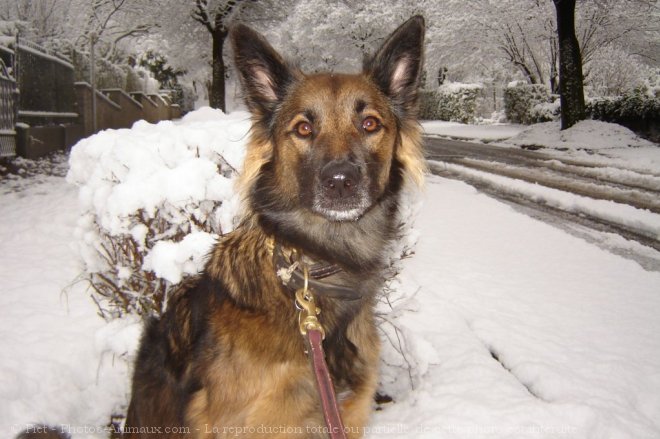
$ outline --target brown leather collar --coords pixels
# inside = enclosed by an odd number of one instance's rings
[[[303,288],[304,284],[304,277],[302,263],[307,264],[308,270],[308,280],[309,288],[319,295],[332,298],[350,301],[359,300],[360,296],[355,294],[354,290],[345,286],[328,282],[322,280],[344,271],[341,267],[336,264],[331,264],[309,260],[306,256],[302,256],[302,262],[299,260],[300,256],[297,252],[287,249],[275,242],[273,248],[273,259],[277,275],[285,286],[293,291]]]

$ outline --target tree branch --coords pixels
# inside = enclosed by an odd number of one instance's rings
[[[191,13],[191,17],[196,21],[200,23],[205,26],[210,33],[213,34],[215,30],[214,26],[211,22],[208,10],[208,0],[195,0],[195,9]]]

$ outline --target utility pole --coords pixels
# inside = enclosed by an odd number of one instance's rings
[[[91,101],[92,107],[92,129],[93,133],[97,133],[97,115],[96,96],[95,73],[95,45],[97,37],[96,33],[92,32],[90,35],[90,77],[92,97]]]

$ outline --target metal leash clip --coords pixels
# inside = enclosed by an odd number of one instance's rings
[[[313,294],[311,292],[308,288],[308,269],[306,264],[302,263],[304,278],[304,287],[296,291],[295,298],[295,304],[299,312],[298,316],[299,328],[302,335],[307,335],[307,332],[311,330],[316,330],[320,332],[324,340],[325,338],[325,332],[317,316],[321,314],[321,309],[316,305]]]

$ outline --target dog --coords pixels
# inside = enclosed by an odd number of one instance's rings
[[[309,364],[294,302],[295,291],[304,280],[322,312],[317,316],[325,334],[323,346],[347,437],[362,437],[369,418],[378,381],[379,341],[372,308],[382,285],[389,245],[397,236],[399,196],[405,184],[421,184],[425,170],[416,110],[423,55],[424,19],[416,15],[391,34],[372,58],[366,61],[361,74],[305,74],[284,59],[261,35],[241,23],[231,28],[230,36],[234,57],[252,122],[240,187],[245,199],[246,215],[236,230],[220,238],[211,252],[203,272],[172,295],[165,314],[146,323],[135,365],[131,398],[124,431],[124,437],[218,437],[328,438],[313,372]]]

